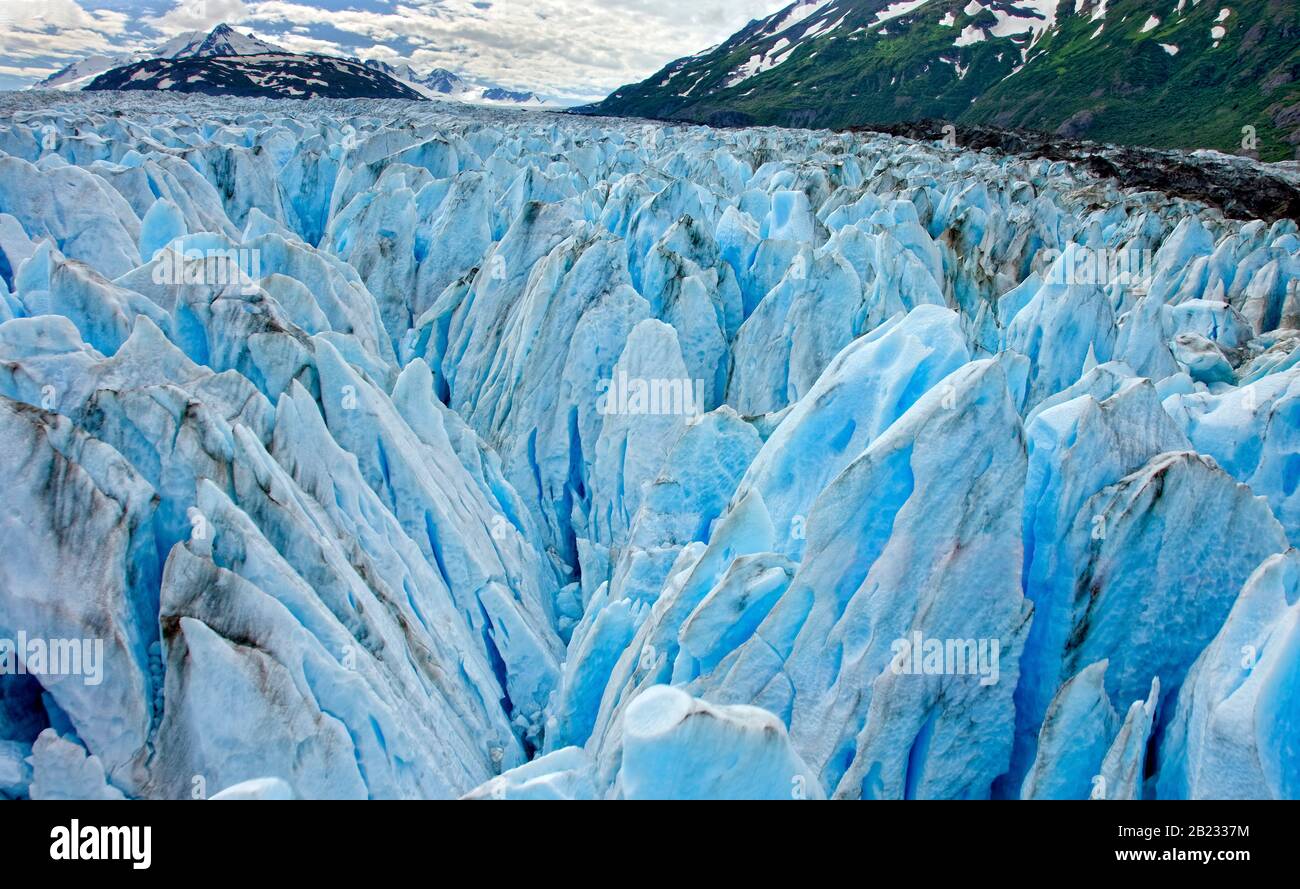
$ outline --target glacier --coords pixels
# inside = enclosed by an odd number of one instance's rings
[[[1300,796],[1300,555],[1300,231],[1294,221],[1236,220],[1194,201],[1122,188],[1073,165],[865,133],[700,127],[391,101],[228,101],[191,95],[0,94],[0,487],[0,798],[427,798],[514,799],[1295,798]],[[67,641],[94,640],[95,680]]]

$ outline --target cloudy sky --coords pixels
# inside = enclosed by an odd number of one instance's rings
[[[674,58],[695,53],[726,38],[750,19],[764,16],[787,5],[791,0],[288,0],[0,0],[0,89],[19,89],[84,56],[145,50],[184,30],[207,29],[223,21],[294,51],[410,61],[418,71],[441,66],[478,80],[570,101],[597,99],[623,84],[641,80]]]

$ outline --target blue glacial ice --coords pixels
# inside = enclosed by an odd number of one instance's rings
[[[0,522],[0,797],[29,798],[1191,798],[1300,796],[1300,302],[1300,235],[1294,222],[1239,221],[1187,200],[1125,190],[1068,165],[867,134],[704,128],[395,102],[242,100],[86,93],[0,96],[0,479],[10,505]]]

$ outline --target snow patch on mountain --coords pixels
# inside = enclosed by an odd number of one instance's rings
[[[774,35],[789,29],[810,17],[835,0],[798,0],[794,4],[780,11],[770,18],[763,28],[759,31],[759,35]]]
[[[913,11],[931,1],[929,0],[899,0],[878,11],[874,20],[874,24],[880,24],[899,17]]]
[[[731,73],[724,85],[732,87],[744,82],[756,75],[772,69],[789,59],[797,47],[792,45],[788,39],[782,37],[765,53],[752,55],[746,63]]]

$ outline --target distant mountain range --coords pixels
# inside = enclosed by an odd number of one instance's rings
[[[1171,148],[1213,148],[1233,152],[1253,147],[1267,161],[1294,157],[1300,144],[1300,3],[1295,0],[850,0],[800,0],[765,19],[753,21],[722,44],[671,63],[644,82],[624,87],[582,111],[728,125],[777,125],[831,127],[895,123],[933,118],[956,122],[1045,130],[1069,137]]]
[[[546,103],[533,92],[511,91],[498,86],[473,84],[456,74],[444,68],[436,68],[422,76],[408,64],[394,65],[376,60],[365,60],[364,65],[379,70],[430,98],[440,98],[480,104],[524,105],[541,107]]]
[[[439,99],[490,105],[541,107],[546,103],[534,93],[510,91],[491,84],[474,84],[441,67],[421,76],[408,64],[394,65],[380,61],[294,53],[249,33],[242,34],[223,22],[209,32],[195,31],[182,34],[149,51],[117,55],[97,55],[75,62],[34,85],[32,89],[162,90],[232,96]]]

